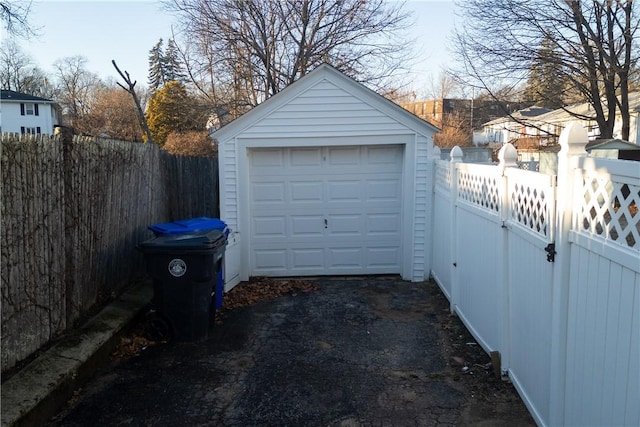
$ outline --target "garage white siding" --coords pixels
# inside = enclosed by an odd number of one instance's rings
[[[218,150],[220,187],[219,196],[221,215],[229,227],[233,230],[239,231],[238,222],[238,195],[237,154],[234,146],[230,147],[221,146]]]
[[[431,176],[427,158],[433,146],[433,135],[437,129],[327,65],[323,65],[243,116],[212,134],[219,144],[221,217],[237,234],[240,257],[240,280],[246,280],[252,275],[282,276],[287,275],[399,273],[407,280],[422,281],[429,270],[430,255],[427,250]]]
[[[407,131],[405,126],[352,94],[328,81],[321,81],[302,92],[298,96],[263,119],[258,121],[243,133],[244,138],[263,138],[275,135],[286,137],[315,137],[348,136],[368,134],[383,134],[403,132]]]
[[[251,245],[250,262],[252,275],[306,275],[400,273],[401,251],[401,208],[403,145],[388,146],[349,146],[253,149],[249,153],[250,177],[250,237]]]
[[[427,240],[430,223],[428,225],[430,209],[432,203],[431,199],[433,192],[429,190],[432,184],[432,178],[428,166],[429,144],[425,137],[419,137],[415,149],[415,181],[413,210],[414,214],[413,247],[412,274],[412,280],[417,281],[423,280],[428,273],[430,268],[427,264],[427,260],[430,260],[431,254],[429,249],[431,246]]]

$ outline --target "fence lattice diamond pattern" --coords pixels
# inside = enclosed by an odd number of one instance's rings
[[[511,193],[510,219],[543,236],[549,237],[548,197],[545,194],[544,190],[532,187],[524,183],[517,183],[514,187]]]
[[[460,171],[459,178],[459,186],[458,195],[461,199],[473,204],[484,207],[494,212],[499,212],[500,208],[500,201],[498,184],[496,177],[490,177],[477,174],[473,174],[467,171]]]
[[[614,241],[619,244],[634,247],[640,247],[640,215],[638,215],[638,205],[640,201],[640,186],[618,183],[602,177],[594,177],[585,180],[583,187],[583,195],[584,199],[582,208],[579,214],[582,231]]]
[[[449,164],[448,162],[436,162],[436,166],[435,181],[436,187],[444,189],[449,189],[451,184],[451,176]]]

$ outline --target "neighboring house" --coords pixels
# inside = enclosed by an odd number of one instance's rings
[[[498,118],[483,124],[481,132],[474,132],[473,141],[474,145],[485,144],[503,144],[511,141],[515,139],[535,136],[540,137],[542,131],[534,126],[527,125],[527,121],[533,125],[538,117],[554,110],[536,106],[532,106],[527,108],[517,111],[508,116]]]
[[[579,120],[587,130],[590,140],[597,139],[600,135],[599,128],[595,120],[581,120],[570,113],[588,117],[594,115],[592,106],[588,103],[580,103],[556,110],[536,118],[542,128],[554,132],[557,136],[567,124],[572,121]],[[640,144],[640,91],[629,93],[630,127],[629,142],[636,144]],[[619,111],[615,122],[613,139],[620,139],[622,122]]]
[[[266,101],[212,134],[217,141],[219,153],[220,215],[233,231],[234,247],[225,254],[225,269],[238,271],[231,277],[227,274],[227,289],[252,276],[283,276],[357,274],[399,274],[407,280],[421,281],[428,277],[430,269],[430,200],[429,183],[433,174],[428,159],[433,149],[433,136],[439,129],[324,63]]]
[[[0,133],[41,134],[54,134],[54,128],[60,124],[59,108],[56,102],[48,99],[9,90],[2,90],[0,97]]]
[[[537,138],[539,146],[552,145],[557,142],[557,138],[569,122],[578,120],[587,131],[591,141],[600,137],[599,127],[594,119],[580,119],[580,117],[594,117],[593,109],[590,103],[578,103],[556,110],[548,111],[534,107],[516,112],[510,117],[504,117],[485,123],[481,132],[474,134],[474,143],[486,144],[497,143],[502,144],[522,138]],[[629,93],[630,115],[630,129],[629,142],[640,145],[640,91]],[[621,128],[622,122],[618,113],[614,130],[614,138],[621,138]],[[527,113],[531,109],[535,110]]]

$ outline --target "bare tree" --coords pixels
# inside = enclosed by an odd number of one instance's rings
[[[61,105],[65,118],[70,126],[78,128],[79,122],[89,113],[91,105],[93,101],[95,92],[104,85],[98,76],[86,69],[87,59],[82,56],[73,56],[60,59],[54,62],[58,86],[58,94],[57,101]]]
[[[211,115],[210,120],[216,129],[244,113],[257,104],[257,100],[250,97],[250,90],[242,90],[240,79],[236,76],[224,73],[219,63],[218,55],[206,41],[191,41],[185,43],[183,47],[176,44],[177,51],[185,65],[189,85],[194,88],[201,98],[200,104],[207,107]]]
[[[629,135],[629,107],[628,98],[630,73],[639,58],[638,40],[636,35],[639,26],[638,11],[632,0],[528,0],[516,1],[494,0],[465,0],[461,9],[466,21],[457,32],[456,36],[458,56],[464,61],[466,74],[470,79],[470,83],[488,90],[500,83],[510,82],[514,86],[526,80],[534,64],[539,65],[543,62],[553,65],[567,82],[567,90],[576,92],[582,100],[591,103],[593,116],[581,118],[594,119],[599,127],[602,138],[612,138],[616,113],[622,116],[622,135],[626,140]],[[540,55],[542,44],[547,43],[547,52],[554,52],[543,59]]]
[[[141,127],[144,132],[144,136],[146,137],[146,142],[153,142],[153,138],[146,119],[137,94],[135,88],[137,81],[132,81],[128,72],[125,69],[124,73],[120,70],[115,61],[116,60],[112,60],[112,64],[118,73],[127,85],[126,87],[118,82],[117,84],[131,95],[135,104],[138,118]]]
[[[40,68],[36,66],[31,57],[23,52],[18,44],[14,40],[6,39],[0,45],[0,85],[2,89],[15,91],[48,98],[54,95],[55,90],[48,77]]]
[[[429,93],[430,98],[435,99],[440,99],[449,98],[456,95],[461,94],[462,89],[459,80],[445,70],[441,70],[437,76],[438,77],[431,77]]]
[[[129,94],[123,91],[114,84],[97,90],[93,101],[90,106],[88,114],[83,117],[80,128],[76,128],[77,132],[98,137],[106,137],[128,141],[142,141],[142,130],[137,115],[136,106]]]
[[[444,148],[451,148],[455,146],[471,146],[472,138],[472,131],[468,119],[462,113],[452,113],[444,116],[441,122],[438,124],[442,131],[434,135],[434,145]]]
[[[35,29],[29,24],[28,19],[31,9],[32,1],[14,1],[4,0],[0,2],[0,20],[2,20],[9,35],[25,38],[36,34]]]
[[[181,22],[183,40],[188,41],[190,74],[207,75],[221,91],[230,95],[236,108],[242,105],[253,106],[276,93],[323,62],[328,62],[343,72],[377,88],[388,86],[392,75],[407,65],[407,41],[400,36],[408,18],[399,3],[386,4],[384,0],[193,0],[165,0],[167,9],[177,12]]]

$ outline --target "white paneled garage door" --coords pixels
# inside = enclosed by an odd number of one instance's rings
[[[272,276],[354,274],[400,273],[401,251],[401,204],[403,145],[385,145],[381,146],[350,146],[252,149],[249,153],[250,243],[250,256],[251,274]]]

